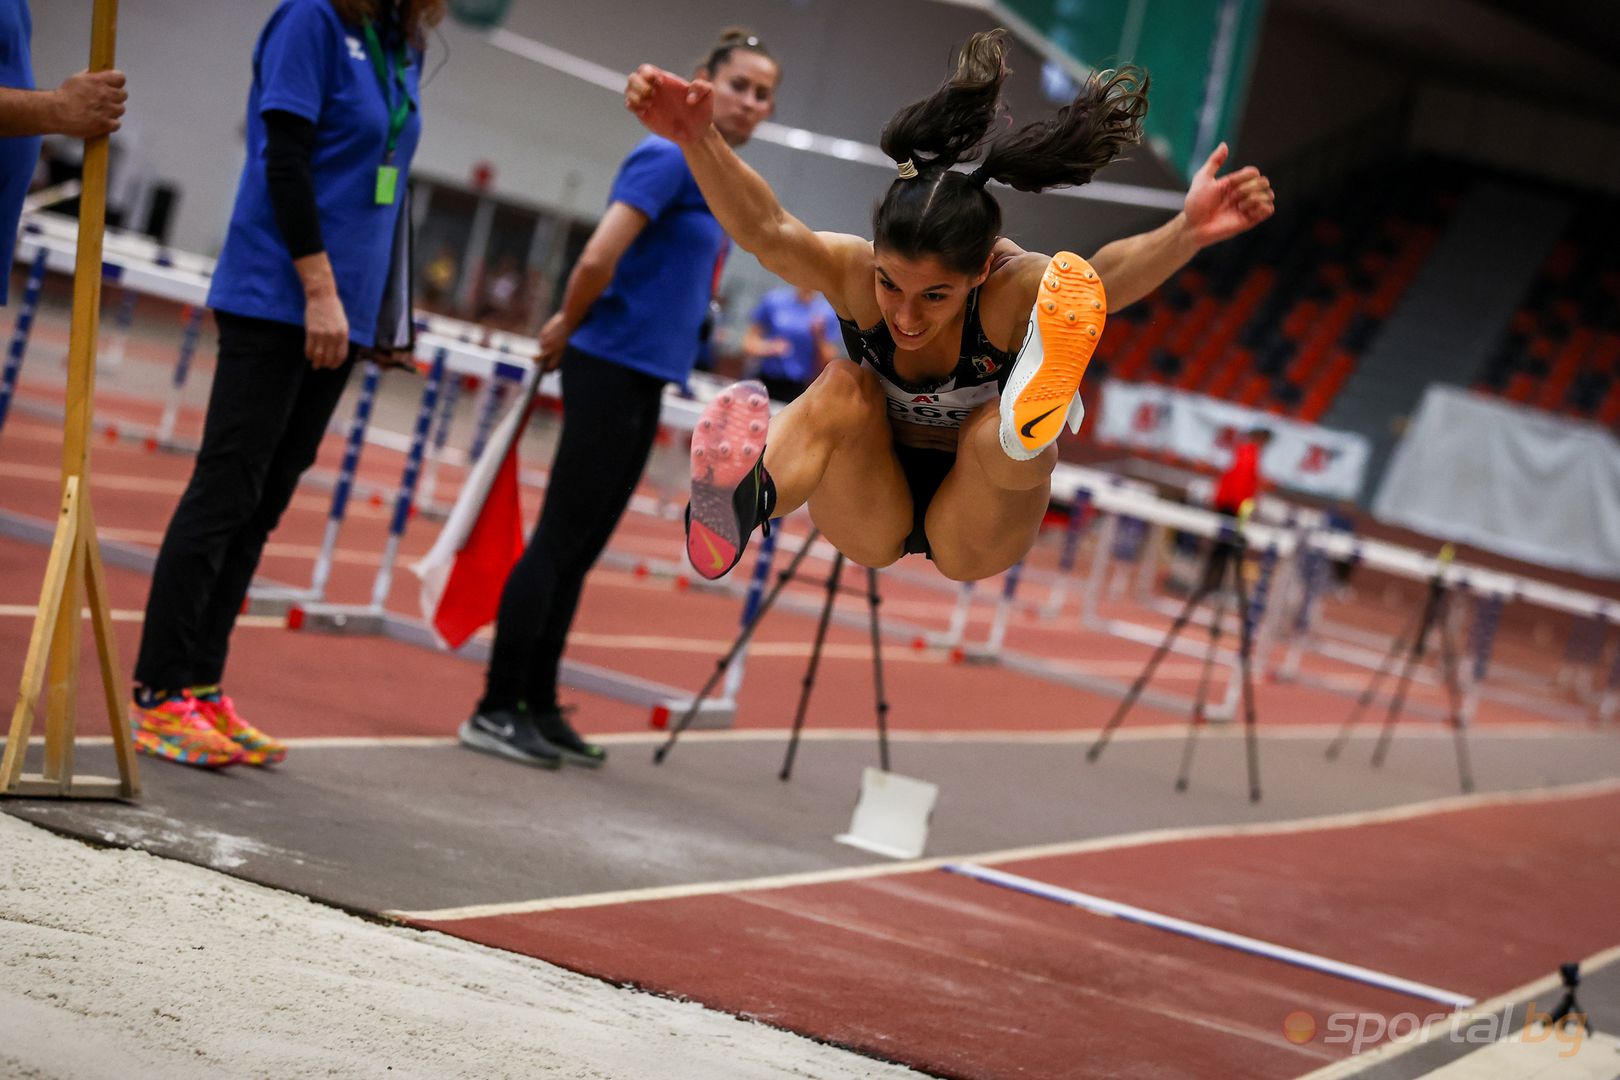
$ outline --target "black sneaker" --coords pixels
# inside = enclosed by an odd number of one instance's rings
[[[525,712],[513,709],[498,709],[487,712],[477,711],[463,723],[458,732],[459,742],[472,749],[547,769],[558,769],[563,761],[562,751],[537,730],[535,719]]]
[[[691,455],[691,496],[686,515],[686,545],[690,563],[705,578],[713,580],[725,575],[740,559],[753,529],[767,524],[775,505],[775,489],[762,463],[770,416],[768,396],[762,384],[749,380],[724,389],[708,404],[693,431]]]
[[[553,708],[532,715],[534,724],[542,738],[560,752],[563,758],[571,763],[591,767],[599,767],[604,764],[607,756],[604,748],[586,741],[573,729],[565,714],[573,709]]]

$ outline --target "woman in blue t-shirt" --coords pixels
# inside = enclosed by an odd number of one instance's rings
[[[544,324],[540,334],[540,362],[548,369],[562,367],[563,424],[541,513],[524,554],[509,577],[502,595],[484,695],[458,734],[468,747],[544,767],[557,767],[563,760],[598,766],[605,752],[579,738],[558,707],[557,682],[561,656],[586,574],[601,553],[639,481],[656,433],[665,383],[686,381],[698,353],[700,331],[727,241],[674,143],[652,135],[637,145],[618,171],[605,213],[570,275],[560,310]],[[726,30],[697,70],[715,85],[713,124],[730,146],[742,146],[772,110],[780,68],[757,37],[743,30]]]
[[[272,764],[285,758],[285,746],[243,720],[220,688],[231,633],[267,539],[315,455],[357,355],[373,353],[404,183],[420,135],[419,84],[425,30],[441,18],[446,0],[282,0],[271,15],[253,52],[246,130],[247,154],[229,227],[208,298],[218,326],[218,357],[201,446],[190,482],[169,524],[155,565],[136,666],[132,721],[138,751],[191,765]]]
[[[820,292],[796,286],[784,286],[765,293],[756,307],[742,344],[742,353],[753,369],[750,375],[763,384],[772,400],[787,402],[796,400],[826,364],[839,355],[837,315]]]

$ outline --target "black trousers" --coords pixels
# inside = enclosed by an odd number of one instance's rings
[[[354,351],[340,368],[315,370],[304,356],[305,330],[300,326],[216,312],[219,340],[218,360],[208,405],[202,442],[192,476],[165,533],[155,566],[134,676],[137,685],[172,691],[222,680],[230,637],[268,537],[290,501],[299,478],[312,462],[354,363]]]
[[[525,552],[507,579],[502,595],[481,710],[511,708],[523,702],[536,712],[556,706],[560,660],[587,573],[605,548],[642,475],[657,431],[664,381],[613,362],[569,348],[561,363],[563,422],[542,508]]]

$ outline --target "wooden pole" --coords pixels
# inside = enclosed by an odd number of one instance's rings
[[[120,671],[108,608],[107,590],[91,508],[89,455],[99,314],[108,163],[108,138],[86,140],[72,310],[62,465],[63,501],[4,756],[0,761],[0,795],[133,798],[139,791],[138,772],[118,690]],[[81,605],[86,598],[90,605],[105,698],[120,772],[119,780],[73,776],[79,673]],[[89,70],[104,71],[113,67],[116,48],[117,0],[94,0]],[[44,766],[41,774],[28,776],[21,773],[36,704],[43,683],[46,701]]]

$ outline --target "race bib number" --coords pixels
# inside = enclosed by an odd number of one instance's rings
[[[976,407],[997,398],[996,388],[992,385],[961,389],[933,395],[904,395],[890,392],[887,396],[888,413],[892,421],[928,426],[956,428],[961,426]]]

